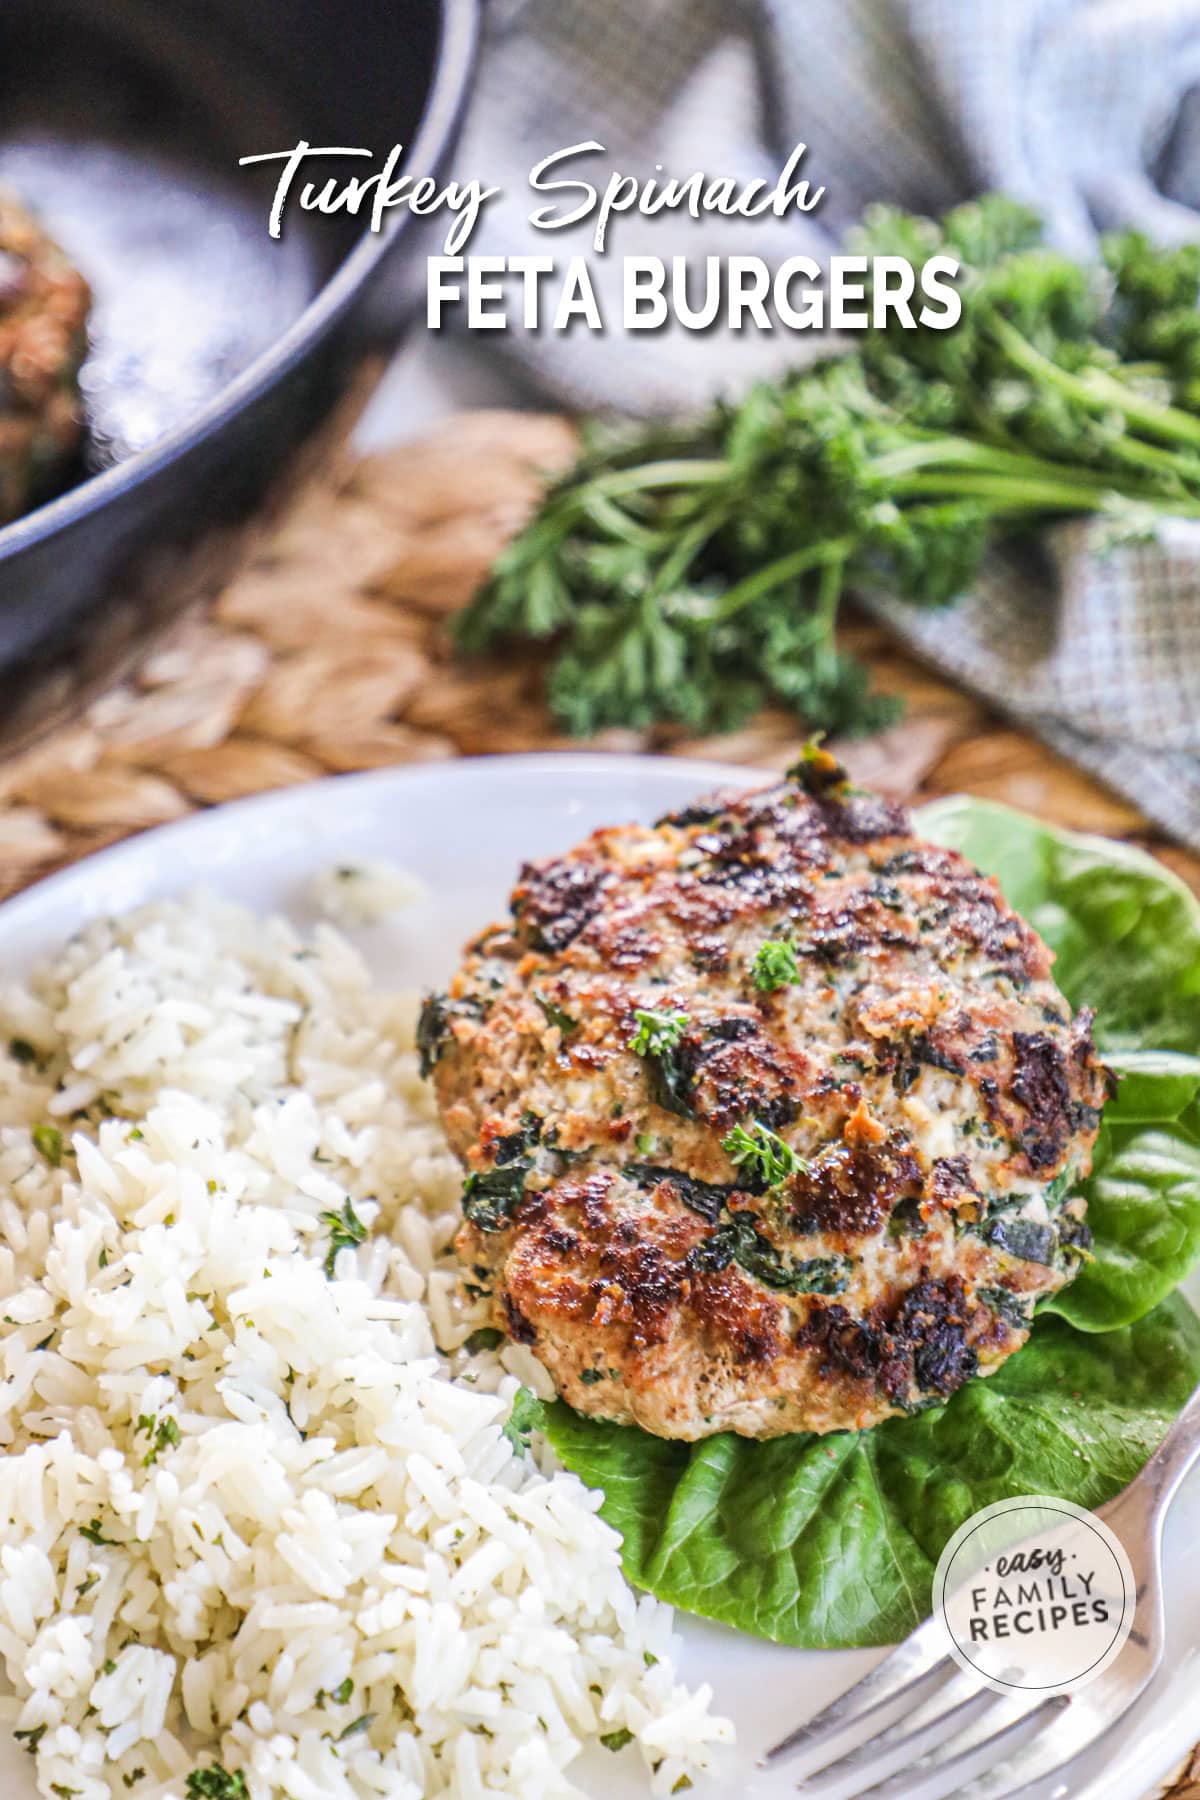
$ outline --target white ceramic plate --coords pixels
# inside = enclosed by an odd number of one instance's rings
[[[0,907],[0,967],[12,974],[53,949],[90,917],[204,885],[263,910],[283,910],[305,925],[313,922],[305,891],[314,874],[329,866],[384,855],[427,881],[430,895],[389,923],[357,934],[379,975],[395,986],[433,985],[446,978],[467,935],[503,909],[519,861],[567,847],[598,825],[653,818],[712,786],[752,780],[745,770],[671,759],[564,754],[483,759],[346,777],[235,804],[151,833],[99,854]],[[785,1649],[680,1616],[686,1678],[713,1683],[717,1706],[736,1720],[740,1746],[705,1792],[714,1800],[762,1800],[796,1791],[786,1768],[766,1776],[754,1766],[764,1747],[872,1667],[878,1652],[815,1653]],[[1193,1479],[1173,1509],[1167,1534],[1169,1632],[1166,1670],[1152,1699],[1131,1713],[1121,1734],[1071,1783],[1070,1800],[1140,1800],[1200,1734],[1200,1480]],[[576,1774],[602,1800],[634,1800],[645,1793],[632,1759],[596,1750]],[[0,1793],[8,1800],[35,1800],[29,1761],[12,1740],[0,1737]]]

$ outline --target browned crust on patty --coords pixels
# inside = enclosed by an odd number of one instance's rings
[[[1026,1339],[1033,1301],[1069,1281],[1088,1242],[1075,1185],[1088,1171],[1107,1085],[1085,1012],[1075,1017],[1050,979],[1051,952],[987,878],[954,852],[917,840],[902,809],[853,789],[830,758],[816,752],[786,780],[748,794],[721,794],[649,827],[605,828],[568,853],[522,869],[510,918],[474,941],[448,993],[427,1003],[421,1038],[452,1144],[469,1168],[460,1251],[491,1296],[497,1323],[535,1351],[573,1406],[672,1436],[857,1428],[943,1399],[973,1375],[988,1373]],[[755,957],[765,941],[793,946],[796,978],[769,990],[755,979]],[[733,1157],[735,1128],[766,1131],[791,1168]],[[667,1048],[647,1048],[638,1015],[676,1021]]]

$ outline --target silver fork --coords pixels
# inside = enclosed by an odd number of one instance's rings
[[[1137,1582],[1134,1630],[1121,1653],[1105,1673],[1074,1695],[1039,1700],[1035,1695],[1004,1697],[962,1672],[947,1653],[945,1628],[932,1616],[864,1678],[811,1721],[795,1730],[765,1753],[764,1767],[794,1756],[803,1758],[805,1796],[871,1796],[871,1800],[940,1800],[982,1777],[991,1800],[1052,1800],[1071,1794],[1071,1763],[1106,1738],[1151,1683],[1163,1659],[1164,1637],[1161,1549],[1164,1518],[1184,1478],[1200,1457],[1200,1387],[1137,1478],[1098,1513],[1125,1545]]]

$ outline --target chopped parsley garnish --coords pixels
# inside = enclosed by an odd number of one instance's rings
[[[36,1753],[38,1746],[48,1727],[44,1723],[36,1727],[25,1730],[16,1730],[13,1735],[17,1741],[21,1743],[27,1752],[32,1755]]]
[[[59,1167],[62,1163],[64,1143],[63,1133],[56,1127],[45,1124],[38,1124],[33,1127],[31,1135],[34,1146],[52,1166]]]
[[[340,1213],[327,1211],[320,1213],[320,1222],[330,1228],[330,1244],[324,1263],[325,1274],[330,1278],[334,1276],[337,1256],[342,1249],[356,1247],[367,1239],[368,1229],[357,1216],[349,1198],[347,1198]]]
[[[773,991],[798,980],[800,971],[795,946],[788,940],[766,940],[759,948],[752,967],[752,976],[755,988],[763,992]]]
[[[149,1467],[156,1463],[159,1454],[169,1446],[176,1447],[181,1443],[181,1435],[177,1422],[168,1414],[157,1424],[153,1418],[143,1415],[138,1419],[138,1430],[146,1430],[152,1437],[152,1447],[143,1459],[143,1467]]]
[[[580,1378],[585,1385],[595,1385],[605,1379],[605,1373],[602,1369],[588,1368],[581,1371]]]
[[[660,1057],[674,1049],[678,1045],[689,1022],[689,1014],[670,1010],[639,1009],[634,1012],[637,1028],[629,1046],[635,1055]]]
[[[111,1547],[112,1541],[103,1536],[100,1519],[95,1518],[88,1525],[80,1527],[80,1535],[95,1546],[102,1547]]]
[[[213,1764],[207,1768],[193,1770],[185,1780],[185,1793],[188,1800],[249,1800],[249,1792],[244,1771],[229,1772],[219,1765]]]
[[[543,1414],[543,1404],[530,1389],[521,1386],[514,1397],[509,1418],[502,1427],[503,1434],[516,1451],[528,1452],[531,1431],[540,1426]]]
[[[634,1740],[634,1733],[627,1728],[623,1727],[600,1735],[599,1742],[609,1751],[618,1752]]]
[[[348,1676],[332,1692],[331,1697],[337,1705],[347,1705],[354,1691],[354,1680]]]
[[[375,1715],[368,1712],[356,1719],[344,1728],[338,1736],[336,1742],[342,1742],[354,1736],[367,1732],[374,1721]]]
[[[802,1170],[806,1165],[779,1136],[759,1121],[753,1121],[749,1126],[737,1125],[722,1140],[722,1147],[740,1172],[751,1179],[755,1186],[762,1189],[777,1187],[792,1175]]]

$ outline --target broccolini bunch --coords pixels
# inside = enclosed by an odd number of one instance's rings
[[[1134,232],[1105,241],[1103,267],[1087,268],[1044,244],[1037,214],[1002,196],[986,196],[934,222],[880,207],[867,214],[853,248],[923,261],[941,252],[961,263],[962,319],[947,332],[887,326],[864,334],[861,348],[752,389],[739,403],[718,405],[698,424],[618,434],[594,430],[577,465],[555,485],[459,621],[459,647],[470,655],[503,641],[554,640],[547,694],[556,716],[574,733],[671,721],[700,732],[732,728],[764,703],[784,703],[810,727],[848,734],[876,729],[894,716],[894,701],[871,693],[865,669],[835,645],[841,596],[856,588],[892,592],[919,606],[945,606],[965,589],[996,542],[1068,514],[1103,515],[1109,541],[1150,534],[1163,514],[1200,516],[1200,245],[1161,250]]]

